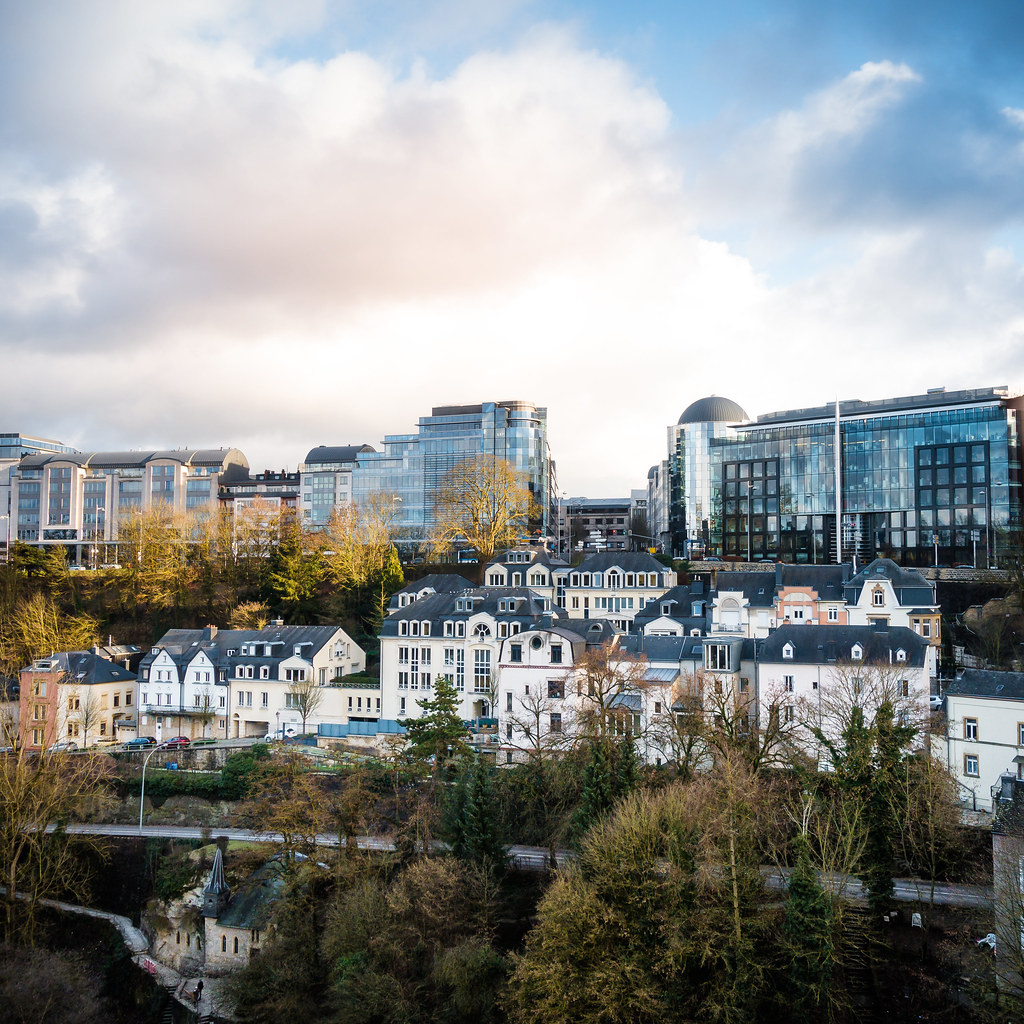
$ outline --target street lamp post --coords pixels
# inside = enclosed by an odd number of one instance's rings
[[[140,792],[139,834],[142,835],[143,825],[144,801],[145,774],[149,759],[156,751],[166,747],[167,743],[161,743],[153,747],[147,754],[144,759]]]

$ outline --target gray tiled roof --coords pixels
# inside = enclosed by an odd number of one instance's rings
[[[974,669],[965,669],[961,677],[953,681],[945,690],[948,695],[976,696],[1011,700],[1024,700],[1024,673]]]
[[[391,611],[382,624],[380,636],[397,636],[399,621],[430,621],[432,625],[431,636],[438,637],[442,636],[441,629],[435,629],[447,620],[459,621],[484,612],[499,620],[541,622],[546,614],[553,621],[564,615],[561,609],[546,610],[541,599],[529,588],[500,588],[480,587],[465,590],[455,593],[438,593],[421,598],[408,606]],[[516,599],[515,611],[498,611],[498,602]],[[457,602],[463,598],[472,598],[472,610],[457,610]]]
[[[664,565],[647,552],[601,552],[588,557],[577,567],[572,571],[581,572],[602,572],[614,568],[619,568],[626,572],[666,573],[672,571],[670,567]]]
[[[863,651],[863,661],[869,664],[888,663],[897,664],[896,652],[901,649],[907,654],[904,664],[918,668],[925,664],[928,642],[906,626],[881,629],[871,626],[793,624],[780,626],[760,643],[759,657],[762,662],[816,664],[850,661],[854,644],[859,644]],[[793,645],[793,656],[790,660],[783,657],[783,649],[787,643]]]
[[[307,654],[313,655],[332,639],[340,626],[332,625],[281,626],[268,626],[261,630],[221,630],[211,639],[205,629],[174,629],[167,631],[142,659],[140,669],[151,665],[160,650],[165,650],[179,666],[186,666],[201,649],[217,668],[228,668],[241,661],[247,664],[275,664],[283,658],[292,656],[294,645],[309,644]],[[240,655],[242,645],[251,642],[275,645],[274,656]],[[228,650],[236,652],[228,656]]]
[[[879,558],[873,561],[847,583],[844,589],[845,599],[848,604],[856,604],[859,600],[863,587],[872,581],[885,579],[890,581],[897,598],[902,606],[914,605],[918,606],[935,604],[935,595],[930,583],[916,570],[904,568],[891,559]]]
[[[716,594],[720,594],[724,591],[741,592],[751,607],[770,607],[774,602],[776,577],[774,571],[766,572],[752,571],[718,571],[716,582]]]

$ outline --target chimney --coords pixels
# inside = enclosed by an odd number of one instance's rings
[[[284,627],[284,620],[281,618],[276,618],[270,621],[269,625],[275,627]]]
[[[213,640],[216,636],[218,632],[218,627],[215,625],[207,625],[203,631],[203,640]]]

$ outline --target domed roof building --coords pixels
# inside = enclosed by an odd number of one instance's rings
[[[660,502],[649,497],[649,508],[654,507],[660,518],[653,532],[662,537],[662,546],[668,552],[678,557],[702,556],[708,547],[713,516],[710,471],[710,439],[732,435],[734,425],[749,422],[749,416],[738,403],[722,396],[710,395],[693,401],[681,415],[676,424],[669,427],[669,456],[662,476]],[[657,483],[649,482],[649,492],[655,491]]]
[[[741,406],[729,399],[720,396],[712,395],[693,402],[682,414],[677,421],[679,425],[704,422],[746,422],[749,418]]]

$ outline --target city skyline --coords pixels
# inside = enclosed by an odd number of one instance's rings
[[[752,418],[775,409],[1000,384],[1019,390],[1024,362],[1020,225],[1024,194],[1024,75],[1018,59],[1024,31],[1011,3],[906,5],[731,2],[712,11],[695,4],[530,2],[349,5],[218,2],[122,5],[99,1],[34,7],[0,2],[0,69],[6,100],[0,137],[0,253],[7,285],[0,293],[4,428],[56,438],[83,449],[237,445],[257,468],[293,468],[312,444],[373,444],[413,426],[431,407],[517,398],[546,407],[560,490],[579,495],[627,495],[665,455],[666,429],[690,403],[714,392],[738,402]]]

